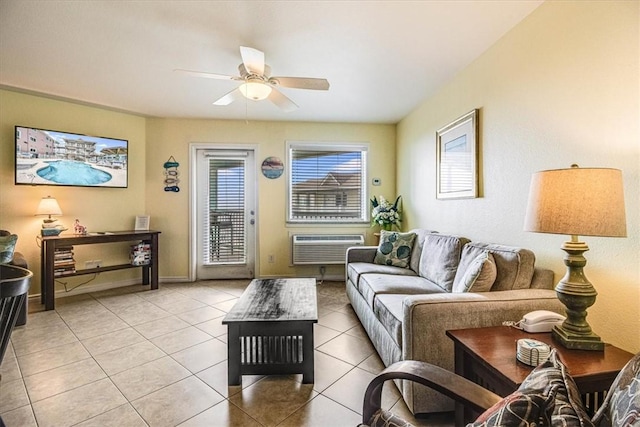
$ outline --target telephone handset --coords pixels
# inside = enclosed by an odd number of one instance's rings
[[[532,333],[550,332],[555,325],[560,325],[565,319],[565,317],[555,312],[544,310],[538,310],[525,314],[518,324],[524,331]]]

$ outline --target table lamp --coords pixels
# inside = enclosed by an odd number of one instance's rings
[[[567,348],[585,350],[604,350],[604,342],[594,333],[586,320],[587,308],[595,303],[597,292],[583,272],[586,261],[583,253],[589,250],[586,243],[579,241],[579,236],[626,237],[626,226],[622,174],[620,170],[604,168],[579,168],[576,164],[568,169],[548,170],[535,173],[532,177],[524,230],[534,232],[571,235],[571,240],[563,243],[562,248],[567,254],[563,259],[568,271],[556,286],[556,292],[559,300],[565,305],[567,317],[563,323],[552,330],[552,337]]]
[[[51,216],[62,216],[62,211],[56,199],[50,196],[48,196],[41,199],[35,214],[36,216],[43,215],[48,216],[43,220],[42,229],[42,235],[57,235],[61,232],[63,227],[54,223],[58,220]]]

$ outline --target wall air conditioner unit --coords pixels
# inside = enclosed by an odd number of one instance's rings
[[[346,249],[352,246],[359,246],[364,245],[364,235],[321,235],[297,234],[292,236],[292,261],[293,265],[316,265],[339,264],[345,264]]]

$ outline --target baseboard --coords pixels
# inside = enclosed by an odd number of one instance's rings
[[[68,292],[61,290],[57,290],[55,294],[57,298],[63,298],[69,296],[102,291],[112,289],[134,285],[138,285],[142,286],[138,277],[133,279],[129,279],[116,282],[106,282],[95,284],[82,285]],[[187,277],[163,277],[159,279],[159,284],[166,283],[176,283],[191,282]],[[28,294],[29,302],[40,304],[41,293],[36,294]]]

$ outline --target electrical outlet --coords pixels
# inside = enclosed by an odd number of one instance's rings
[[[324,266],[320,266],[320,273],[323,277],[325,275],[326,271],[326,267]]]
[[[102,260],[91,260],[85,262],[85,268],[88,269],[100,268],[102,264]]]
[[[268,263],[275,263],[275,255],[271,254],[269,255],[268,256]]]

